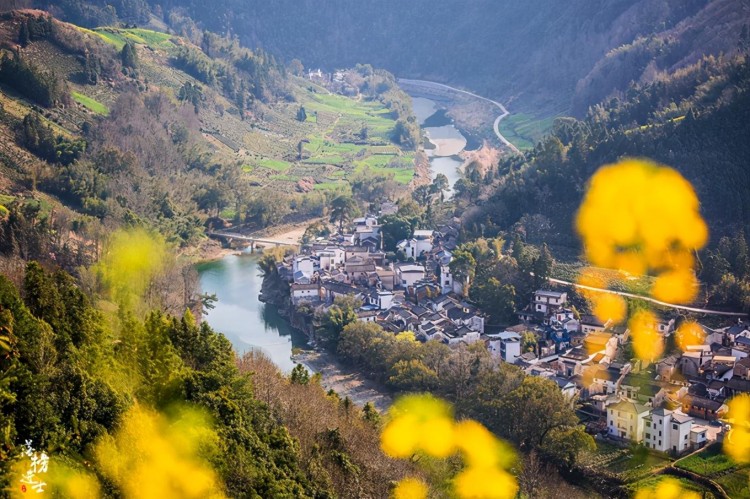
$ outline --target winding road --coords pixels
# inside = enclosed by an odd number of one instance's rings
[[[500,141],[507,147],[516,153],[522,153],[500,133],[499,126],[501,120],[505,118],[510,114],[503,104],[485,97],[463,90],[443,84],[424,80],[418,80],[399,78],[397,80],[399,84],[403,84],[410,85],[427,89],[437,89],[446,90],[467,95],[490,103],[497,107],[502,112],[495,120],[493,126],[494,132]]]
[[[564,285],[573,286],[579,289],[583,289],[591,291],[608,293],[626,297],[634,298],[650,302],[658,305],[691,312],[712,315],[716,315],[736,317],[747,317],[749,314],[738,312],[729,312],[706,309],[673,304],[657,300],[651,297],[624,292],[607,289],[593,287],[553,278],[548,278],[548,282]]]

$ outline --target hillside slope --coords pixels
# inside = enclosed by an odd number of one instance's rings
[[[178,31],[189,26],[180,15],[186,13],[201,25],[218,32],[236,34],[247,46],[260,46],[284,60],[301,59],[306,66],[332,69],[366,62],[387,69],[402,77],[426,79],[467,87],[479,93],[513,103],[517,101],[522,109],[560,109],[560,104],[582,117],[586,109],[614,91],[623,90],[632,81],[648,81],[656,71],[684,66],[707,54],[729,53],[736,48],[750,19],[750,6],[744,0],[608,0],[604,2],[588,0],[552,1],[477,0],[470,2],[417,0],[413,1],[377,0],[371,2],[278,0],[273,2],[222,0],[209,2],[163,0],[156,2],[167,21]]]
[[[26,11],[4,13],[0,19],[0,47],[4,55],[0,75],[0,133],[5,138],[0,145],[0,190],[3,205],[16,204],[18,209],[28,200],[40,200],[49,208],[43,212],[65,214],[64,224],[78,231],[69,243],[74,246],[98,239],[97,233],[124,222],[152,226],[183,247],[202,238],[204,221],[219,217],[266,226],[287,217],[302,219],[324,216],[330,199],[339,192],[349,192],[351,182],[379,182],[387,196],[403,190],[414,178],[416,133],[408,97],[399,90],[390,74],[363,66],[345,73],[352,97],[342,96],[293,74],[262,51],[250,51],[233,42],[206,33],[212,48],[194,46],[186,39],[146,29],[105,27],[92,30],[54,20],[42,11]]]

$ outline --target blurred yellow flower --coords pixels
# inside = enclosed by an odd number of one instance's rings
[[[597,318],[604,323],[611,319],[615,325],[621,322],[626,318],[627,308],[625,300],[617,295],[609,293],[595,293],[591,293],[592,311]]]
[[[403,397],[394,404],[389,412],[389,419],[381,434],[381,449],[388,455],[395,458],[408,458],[418,451],[436,458],[446,458],[460,450],[467,467],[454,479],[455,491],[460,498],[498,498],[513,497],[518,487],[514,477],[506,471],[514,462],[515,454],[512,448],[497,438],[481,424],[472,420],[455,423],[450,406],[444,402],[429,395],[412,395]],[[400,482],[393,492],[395,498],[417,498],[426,497],[427,487],[417,479],[409,478]]]
[[[669,303],[683,304],[692,302],[698,291],[698,283],[692,270],[688,269],[678,269],[664,272],[658,276],[655,280],[651,291],[654,298]]]
[[[424,423],[420,430],[421,433],[420,446],[428,455],[439,458],[444,458],[449,456],[455,452],[454,424],[452,418],[442,417],[438,417],[429,420]]]
[[[428,492],[428,488],[426,484],[420,480],[413,478],[406,478],[398,482],[398,483],[393,492],[393,499],[423,499],[427,497]]]
[[[457,445],[461,448],[469,467],[508,467],[512,465],[515,458],[514,453],[510,447],[505,445],[481,424],[473,420],[463,420],[456,425],[455,433]]]
[[[686,321],[677,328],[675,335],[677,344],[680,349],[687,352],[688,347],[700,345],[704,344],[705,336],[704,331],[698,323],[691,321]]]
[[[420,440],[420,430],[421,424],[418,417],[412,414],[406,414],[397,417],[388,422],[383,429],[381,436],[381,448],[386,455],[395,458],[408,458],[417,450],[417,446]]]
[[[633,315],[628,323],[632,338],[634,351],[637,357],[643,360],[652,360],[658,358],[662,353],[664,349],[663,340],[657,329],[657,323],[656,318],[653,313],[647,310],[639,310]]]
[[[587,259],[594,265],[623,271],[636,275],[652,271],[659,274],[651,293],[658,299],[669,302],[684,303],[692,301],[697,291],[697,283],[692,272],[693,262],[692,252],[703,247],[707,243],[708,229],[700,214],[698,199],[690,183],[675,170],[649,161],[629,159],[600,168],[593,176],[576,219],[576,227],[583,240]],[[586,284],[585,279],[579,279],[579,284]]]
[[[158,413],[136,405],[127,412],[114,436],[107,435],[96,444],[94,453],[103,473],[119,487],[126,498],[155,498],[172,497],[195,498],[215,498],[224,497],[222,485],[213,469],[200,457],[201,453],[215,448],[219,439],[199,412],[187,409],[180,410],[178,419],[171,423]]]
[[[750,395],[742,394],[731,399],[728,404],[729,408],[727,419],[731,424],[731,429],[724,441],[724,450],[733,460],[739,463],[746,463],[750,462]]]
[[[501,469],[470,466],[457,475],[455,479],[455,489],[459,497],[463,499],[509,499],[515,497],[518,487],[515,478],[507,472]]]
[[[635,495],[635,499],[700,499],[701,495],[696,492],[687,490],[681,487],[678,480],[670,478],[665,478],[658,483],[654,488],[645,488],[637,491]]]

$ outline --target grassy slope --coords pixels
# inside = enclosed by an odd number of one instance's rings
[[[302,78],[290,78],[289,87],[298,102],[281,102],[268,105],[258,104],[260,118],[241,119],[233,103],[187,74],[170,66],[169,57],[176,48],[172,35],[144,29],[98,28],[94,30],[77,27],[82,35],[102,40],[120,51],[128,40],[136,45],[141,65],[139,71],[152,89],[159,88],[174,97],[187,81],[203,87],[206,100],[198,115],[202,128],[214,131],[206,140],[219,159],[242,162],[245,171],[254,185],[294,190],[294,185],[300,178],[314,178],[317,189],[336,189],[346,184],[349,176],[367,169],[374,173],[392,174],[397,182],[408,184],[413,176],[414,153],[401,150],[389,140],[395,124],[388,109],[379,102],[334,95]],[[82,85],[75,83],[73,75],[82,68],[73,58],[57,55],[50,57],[48,47],[40,47],[37,56],[50,59],[45,63],[69,79],[73,100],[79,105],[63,110],[53,110],[52,123],[58,133],[68,136],[79,135],[82,123],[96,116],[106,116],[120,91],[102,82],[96,85]],[[28,103],[5,93],[5,100],[21,103],[17,114],[21,117],[29,111]],[[299,105],[305,106],[309,119],[302,123],[295,119]],[[369,137],[362,143],[357,135],[364,125]],[[236,144],[242,148],[238,153],[227,146],[227,142]],[[298,154],[298,145],[305,140],[302,160]]]

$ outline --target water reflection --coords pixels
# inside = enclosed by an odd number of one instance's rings
[[[252,349],[259,349],[268,355],[282,370],[289,371],[294,365],[290,358],[293,347],[306,347],[305,336],[290,326],[275,306],[262,303],[258,299],[263,279],[257,266],[258,255],[245,252],[242,256],[230,255],[219,260],[202,264],[197,267],[199,273],[202,292],[216,293],[218,300],[216,307],[206,314],[205,319],[216,330],[224,334],[232,343],[236,351],[241,354]]]

